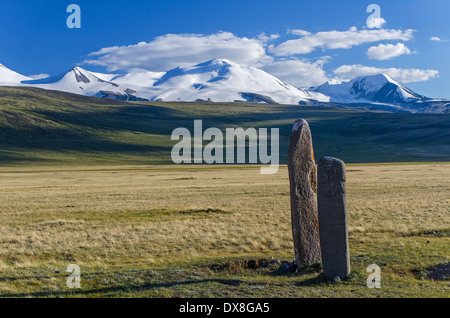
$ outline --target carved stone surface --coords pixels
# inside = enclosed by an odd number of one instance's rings
[[[288,166],[290,183],[291,199],[291,216],[294,246],[297,267],[300,271],[304,264],[311,264],[319,262],[321,258],[318,217],[317,208],[317,178],[312,141],[312,137],[309,125],[306,120],[300,119],[295,122],[291,135],[288,157]]]
[[[345,165],[340,159],[326,157],[319,160],[318,169],[318,206],[320,233],[320,240],[322,256],[322,263],[324,275],[327,279],[333,279],[336,277],[343,279],[347,278],[350,272],[350,258],[348,242],[347,214],[346,207],[346,189],[345,184],[346,180]]]

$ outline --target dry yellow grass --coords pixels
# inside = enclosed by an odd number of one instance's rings
[[[63,261],[102,266],[143,263],[158,264],[200,258],[253,254],[279,255],[291,253],[292,248],[290,223],[289,188],[286,168],[282,167],[277,175],[260,175],[258,167],[149,167],[81,168],[36,168],[0,169],[1,212],[0,237],[0,268],[6,269],[55,264]],[[348,186],[349,227],[351,234],[403,233],[450,228],[450,164],[348,165]]]
[[[347,166],[350,248],[355,279],[337,286],[321,286],[319,295],[314,284],[322,284],[313,273],[297,277],[283,277],[247,272],[233,274],[211,271],[209,265],[229,259],[268,258],[293,259],[290,217],[289,188],[286,166],[275,175],[260,175],[258,167],[173,166],[36,168],[0,168],[0,296],[66,296],[213,297],[270,297],[281,295],[288,297],[349,297],[353,296],[416,297],[449,295],[446,282],[430,282],[420,285],[416,273],[439,263],[449,262],[448,254],[450,219],[450,164],[352,165]],[[372,263],[389,263],[383,270],[383,289],[377,294],[365,287],[365,268]],[[69,290],[66,285],[66,266],[75,263],[82,267],[82,291]],[[247,287],[224,286],[223,281],[230,278],[252,284],[263,284],[264,288],[257,293]],[[432,230],[442,233],[434,237],[415,235],[419,232]]]

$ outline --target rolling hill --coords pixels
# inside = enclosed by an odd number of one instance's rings
[[[234,127],[280,128],[280,161],[285,164],[290,132],[296,118],[306,118],[310,123],[314,140],[314,146],[317,158],[327,155],[338,157],[349,163],[392,162],[450,161],[450,115],[418,114],[407,114],[367,111],[361,112],[335,108],[315,106],[228,103],[209,103],[130,102],[90,97],[75,94],[25,87],[0,87],[0,162],[1,166],[24,165],[119,165],[144,164],[171,164],[170,153],[175,141],[171,141],[170,136],[174,128],[185,127],[192,131],[194,119],[203,119],[203,128],[216,127],[222,129]]]

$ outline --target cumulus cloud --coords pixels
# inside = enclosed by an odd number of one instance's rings
[[[329,57],[321,57],[312,62],[305,59],[276,59],[265,51],[270,41],[280,38],[278,34],[267,35],[263,32],[255,38],[240,37],[228,32],[221,32],[213,35],[191,34],[170,34],[158,37],[150,42],[142,42],[135,45],[108,47],[89,54],[87,59],[82,63],[86,64],[106,67],[110,71],[125,69],[129,70],[136,68],[154,71],[165,71],[179,66],[186,66],[203,62],[216,58],[225,58],[244,65],[257,67],[262,69],[290,84],[301,87],[305,87],[322,84],[328,80],[326,73],[323,69],[323,65],[328,61]],[[305,32],[295,32],[299,34],[305,34]]]
[[[260,33],[262,34],[258,35],[258,38],[261,42],[266,43],[274,40],[279,38],[280,37],[279,34],[275,34],[267,35],[264,33]]]
[[[288,30],[288,32],[286,33],[299,36],[305,36],[311,34],[311,33],[305,30],[297,29],[291,29],[293,30]]]
[[[384,60],[389,60],[402,55],[408,55],[412,53],[410,49],[406,45],[402,43],[395,44],[397,45],[391,44],[380,44],[377,46],[373,46],[368,49],[366,55],[367,53],[368,58],[381,61]]]
[[[450,40],[446,40],[439,38],[441,37],[434,36],[429,39],[430,41],[439,42],[449,42]]]
[[[136,45],[108,47],[89,54],[89,58],[82,63],[86,64],[104,66],[111,72],[118,69],[139,68],[143,68],[155,71],[166,71],[175,67],[189,65],[199,63],[216,58],[224,58],[232,60],[235,62],[258,67],[271,61],[273,58],[266,54],[265,43],[277,37],[277,35],[268,36],[263,33],[257,38],[238,37],[231,33],[227,32],[220,32],[220,33],[208,35],[198,34],[169,34],[157,37],[152,42],[141,42]]]
[[[362,44],[383,41],[408,41],[412,39],[414,30],[392,30],[384,29],[370,30],[353,27],[346,31],[328,31],[313,33],[303,30],[288,30],[287,33],[300,38],[283,42],[277,46],[270,43],[279,38],[278,34],[267,35],[263,33],[253,38],[240,37],[228,32],[221,32],[214,34],[170,34],[159,36],[150,41],[127,46],[117,46],[103,48],[96,52],[90,53],[83,63],[93,65],[106,67],[108,71],[137,68],[155,71],[167,71],[178,66],[185,66],[201,63],[215,58],[228,59],[240,64],[260,68],[288,83],[300,87],[307,87],[319,85],[330,79],[324,68],[330,56],[320,57],[315,60],[295,57],[293,55],[310,53],[318,49],[348,49]],[[331,72],[337,77],[343,79],[351,79],[358,76],[385,73],[402,83],[425,81],[437,77],[439,72],[435,70],[407,69],[397,68],[379,68],[360,65],[344,65]],[[403,42],[397,44],[381,44],[370,47],[367,51],[367,56],[372,59],[383,61],[399,56],[413,53]]]
[[[50,77],[50,75],[48,74],[42,73],[44,74],[28,75],[29,78],[36,79],[41,79]]]
[[[434,70],[424,70],[412,68],[411,69],[397,68],[383,68],[371,67],[360,65],[343,65],[333,71],[336,76],[343,80],[349,80],[359,76],[374,75],[382,73],[388,75],[395,80],[402,83],[418,82],[427,81],[434,78],[438,77],[440,71]]]
[[[408,41],[412,39],[414,30],[409,29],[404,31],[402,30],[390,30],[386,29],[368,30],[367,29],[359,30],[355,27],[353,27],[346,31],[329,31],[314,33],[310,33],[303,30],[291,30],[290,33],[300,36],[300,38],[286,41],[277,46],[273,45],[269,46],[269,52],[273,53],[276,56],[290,56],[298,54],[307,54],[313,52],[318,48],[327,49],[348,49],[366,43],[383,41],[384,40],[393,40]]]
[[[387,23],[386,20],[380,17],[371,17],[373,18],[369,18],[366,23],[368,28],[372,29],[375,28],[380,28],[385,24]]]
[[[320,85],[329,80],[323,68],[323,64],[328,60],[328,57],[324,57],[314,62],[311,62],[306,60],[292,59],[284,59],[276,61],[264,67],[263,70],[279,78],[285,82],[295,86],[304,88],[314,86]]]

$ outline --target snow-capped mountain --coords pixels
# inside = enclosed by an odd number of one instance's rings
[[[19,85],[21,81],[30,80],[32,79],[13,71],[2,64],[0,64],[0,85],[5,86],[15,85]]]
[[[371,109],[411,112],[426,112],[441,113],[446,111],[450,105],[450,101],[437,99],[432,99],[418,94],[394,80],[386,74],[378,74],[370,76],[362,76],[346,82],[330,81],[318,87],[313,89],[313,91],[322,93],[330,97],[330,102],[348,104],[361,103],[372,104]]]
[[[394,80],[385,74],[377,74],[379,75],[366,76],[362,76],[346,82],[332,81],[326,83],[316,88],[314,91],[319,92],[331,97],[331,102],[340,102],[347,103],[359,101],[395,104],[422,100],[427,98],[418,94],[417,94]]]
[[[328,101],[327,97],[319,93],[306,91],[284,83],[275,77],[261,70],[251,67],[246,67],[225,59],[216,59],[188,67],[178,67],[162,74],[143,70],[139,70],[120,76],[115,77],[111,81],[120,85],[137,91],[139,96],[155,101],[201,101],[224,102],[261,102],[277,104],[290,104],[324,102]]]
[[[21,81],[21,84],[25,86],[31,86],[51,90],[63,91],[87,96],[106,97],[111,97],[128,100],[133,98],[135,91],[125,89],[117,84],[104,79],[110,77],[109,74],[94,73],[79,67],[75,67],[68,71],[56,76],[34,80],[27,80]]]
[[[154,72],[142,69],[133,69],[126,73],[110,74],[91,72],[80,67],[75,67],[68,71],[59,75],[40,79],[33,79],[15,72],[0,64],[0,86],[27,86],[91,96],[124,100],[175,101],[247,102],[255,102],[259,103],[309,105],[338,106],[355,109],[370,110],[383,110],[395,112],[426,113],[450,113],[450,101],[427,98],[412,91],[384,74],[360,77],[346,82],[330,81],[318,87],[307,90],[301,89],[288,84],[260,69],[241,65],[225,59],[215,59],[196,65],[176,68],[165,72]]]
[[[311,104],[328,101],[329,97],[317,92],[310,92],[287,84],[275,77],[257,68],[243,66],[225,59],[216,59],[189,67],[178,67],[167,72],[153,72],[146,70],[136,69],[124,74],[106,74],[91,72],[79,67],[75,67],[69,71],[59,75],[36,80],[26,77],[16,77],[14,81],[8,81],[9,85],[30,86],[91,96],[128,100],[173,101],[200,101],[223,102],[258,102],[278,104]]]

